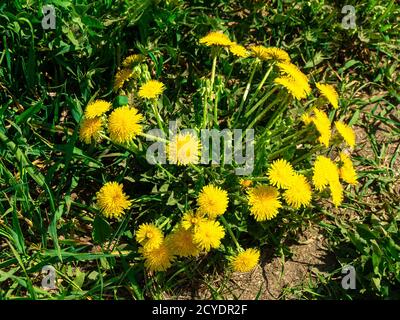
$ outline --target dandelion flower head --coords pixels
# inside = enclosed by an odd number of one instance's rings
[[[200,250],[194,242],[193,239],[193,232],[184,228],[180,226],[175,230],[171,234],[166,237],[167,244],[170,248],[172,253],[175,255],[183,257],[196,256],[200,253]]]
[[[162,243],[164,239],[164,237],[162,231],[152,223],[145,223],[140,225],[136,233],[136,240],[147,250],[155,249],[159,247]]]
[[[140,122],[144,117],[140,114],[139,114],[137,109],[132,107],[127,106],[123,106],[116,109],[110,114],[108,122],[108,128],[110,135],[111,140],[118,143],[128,143],[132,141],[136,136],[142,132],[142,126]]]
[[[260,256],[260,251],[256,249],[250,248],[239,253],[235,256],[232,258],[231,263],[232,269],[237,272],[249,272],[255,268],[258,263]]]
[[[189,133],[179,133],[172,138],[168,145],[168,155],[170,163],[176,163],[179,165],[183,165],[194,164],[198,163],[200,150],[200,143],[197,137]]]
[[[203,213],[207,214],[209,218],[213,219],[222,214],[227,210],[228,204],[228,193],[224,190],[219,187],[212,185],[205,185],[202,189],[198,197],[197,202],[199,206],[199,210]]]
[[[164,92],[165,88],[164,84],[162,82],[155,80],[150,80],[140,87],[138,95],[142,98],[150,99],[154,99],[158,97]]]
[[[149,270],[154,272],[157,271],[165,271],[172,266],[172,262],[174,261],[175,257],[171,251],[170,247],[168,246],[166,242],[162,242],[160,246],[154,249],[148,250],[143,248],[141,251],[145,260],[145,267]]]
[[[352,148],[354,148],[356,141],[356,136],[354,130],[349,126],[341,121],[336,121],[335,124],[335,126],[337,130],[343,138],[346,143]]]
[[[232,43],[228,36],[220,32],[211,32],[206,35],[207,36],[202,37],[199,41],[200,44],[204,44],[207,46],[216,46],[229,47]]]
[[[236,43],[232,43],[229,47],[229,51],[233,54],[238,57],[245,58],[249,56],[249,54],[245,47],[242,46]]]
[[[278,213],[278,209],[282,207],[281,203],[279,199],[279,192],[275,187],[263,185],[259,185],[249,190],[248,195],[248,201],[250,206],[250,210],[251,214],[255,217],[256,221],[262,221],[269,220],[275,217]]]
[[[97,205],[104,216],[108,218],[119,218],[124,214],[124,210],[129,209],[131,202],[123,191],[123,185],[116,182],[107,182],[97,193]]]
[[[340,158],[343,164],[342,165],[340,169],[340,177],[346,182],[352,185],[358,184],[357,183],[357,174],[354,168],[351,160],[350,157],[343,152],[340,153]]]
[[[320,92],[331,104],[335,109],[337,109],[339,105],[338,106],[339,99],[338,101],[339,97],[338,94],[333,86],[328,84],[316,83],[316,85]]]
[[[291,206],[296,209],[300,208],[302,206],[307,206],[310,204],[312,196],[311,188],[305,176],[297,173],[293,176],[290,187],[282,194],[286,202]]]
[[[108,111],[111,107],[111,103],[108,102],[104,100],[98,99],[88,104],[87,108],[86,106],[85,114],[84,114],[86,119],[93,119],[101,116]]]
[[[115,76],[114,85],[114,91],[116,91],[122,88],[126,81],[127,81],[133,76],[133,72],[132,69],[128,68],[124,68],[120,70],[119,70]]]
[[[283,159],[278,159],[273,162],[268,170],[267,174],[271,184],[278,187],[279,188],[285,188],[289,187],[291,183],[291,179],[295,173],[295,172],[291,164],[287,161]]]
[[[86,143],[86,144],[90,144],[93,141],[99,141],[101,137],[102,127],[102,120],[99,116],[98,118],[86,119],[85,117],[82,121],[80,125],[80,129],[79,134],[80,140]]]
[[[219,247],[221,243],[221,239],[225,236],[225,232],[224,228],[220,225],[218,221],[207,220],[207,221],[201,222],[195,230],[193,239],[199,248],[208,252],[213,248],[215,249]]]
[[[329,119],[325,112],[317,109],[314,109],[315,118],[314,116],[312,119],[314,124],[320,134],[320,137],[318,138],[319,142],[329,148],[329,144],[331,136],[331,124]]]

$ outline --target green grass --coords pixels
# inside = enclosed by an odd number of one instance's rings
[[[310,299],[398,298],[400,294],[399,178],[400,122],[398,19],[400,9],[396,1],[347,1],[355,6],[357,14],[357,30],[341,29],[341,8],[325,1],[203,1],[84,1],[19,1],[0,6],[0,299],[127,299],[162,298],[166,294],[173,297],[180,287],[201,283],[208,287],[214,300],[223,297],[224,290],[213,285],[208,275],[221,274],[223,269],[217,252],[211,261],[201,261],[197,264],[183,263],[170,272],[149,276],[140,264],[133,232],[132,215],[138,221],[146,215],[152,216],[160,210],[160,204],[168,210],[182,210],[193,200],[180,194],[180,184],[175,179],[190,180],[185,172],[174,178],[166,171],[156,171],[141,159],[133,157],[128,150],[87,147],[78,140],[78,127],[85,105],[94,98],[113,99],[112,78],[124,57],[133,52],[141,52],[149,58],[151,77],[162,79],[168,88],[163,103],[167,111],[173,115],[176,105],[183,106],[182,122],[187,123],[192,115],[189,101],[198,106],[200,97],[196,92],[201,76],[207,76],[211,67],[208,49],[198,46],[198,39],[212,29],[224,30],[242,44],[260,43],[285,48],[313,79],[337,82],[342,106],[339,114],[364,131],[367,151],[354,157],[359,168],[360,184],[346,193],[347,200],[339,211],[332,211],[317,207],[298,218],[293,212],[291,226],[273,225],[272,232],[254,226],[254,237],[269,232],[261,243],[274,248],[276,255],[291,255],[283,240],[293,239],[312,222],[319,226],[330,241],[330,249],[337,261],[333,271],[293,290],[300,297]],[[120,222],[111,224],[98,216],[92,206],[93,197],[108,175],[126,183],[136,195],[135,209]],[[228,105],[239,98],[250,68],[238,68],[226,60],[217,67],[232,84],[219,98]],[[340,285],[341,265],[353,264],[357,271],[357,292],[345,292]],[[57,14],[57,30],[47,32],[41,28],[41,3],[54,3]],[[41,289],[41,268],[51,264],[57,269],[58,291],[50,292]],[[194,173],[197,183],[190,192],[198,191],[206,177]],[[377,130],[383,123],[388,132],[379,137]],[[260,81],[263,74],[255,74],[255,80]],[[142,168],[133,173],[129,168]],[[162,220],[168,227],[172,222]]]

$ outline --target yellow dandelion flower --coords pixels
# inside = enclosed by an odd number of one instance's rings
[[[261,45],[256,45],[258,46],[251,46],[250,49],[255,57],[260,59],[261,60],[266,60],[267,54],[266,55],[266,50],[267,48]]]
[[[93,141],[99,141],[101,137],[100,135],[102,130],[102,122],[101,118],[94,118],[92,119],[83,119],[83,120],[80,125],[80,129],[79,134],[80,140],[86,143],[86,144],[90,144]]]
[[[351,127],[344,123],[340,121],[336,121],[335,124],[337,130],[343,138],[348,145],[352,148],[354,148],[356,141],[356,136],[354,131]]]
[[[169,247],[166,242],[162,242],[160,246],[154,249],[149,250],[143,249],[141,251],[145,260],[144,264],[147,269],[151,271],[165,271],[170,268],[175,258]]]
[[[278,159],[273,162],[268,170],[267,174],[270,182],[273,185],[278,187],[279,188],[287,188],[290,186],[291,182],[291,178],[294,176],[295,172],[291,164],[285,160],[283,159]]]
[[[125,82],[129,80],[132,77],[133,73],[132,69],[126,68],[124,68],[117,72],[116,76],[115,74],[114,87],[114,91],[116,91],[122,88]]]
[[[145,250],[150,250],[158,248],[162,243],[164,238],[162,231],[152,223],[145,223],[140,225],[136,233],[136,240],[143,246]]]
[[[122,66],[126,68],[133,66],[133,65],[141,62],[144,61],[144,56],[141,54],[134,54],[125,58],[123,62],[122,61]]]
[[[165,88],[164,84],[162,82],[155,80],[150,80],[147,82],[142,86],[140,88],[138,93],[139,97],[149,99],[154,99],[161,95],[164,92]]]
[[[108,111],[111,107],[111,103],[108,102],[100,99],[98,99],[88,104],[86,108],[85,113],[84,115],[86,119],[91,119],[96,118],[101,116]]]
[[[302,206],[307,206],[310,204],[312,196],[311,188],[305,176],[296,173],[292,178],[290,187],[284,192],[283,196],[287,203],[291,206],[296,209],[300,208]]]
[[[343,164],[340,169],[340,175],[341,179],[348,183],[353,185],[357,184],[357,174],[354,168],[351,160],[349,156],[342,152],[340,154],[340,158]]]
[[[221,240],[225,235],[225,231],[223,227],[216,221],[208,220],[210,221],[201,222],[195,230],[194,234],[193,239],[200,249],[207,251],[211,250],[212,248],[216,249],[220,246]]]
[[[242,188],[246,189],[252,186],[253,182],[252,180],[244,179],[240,179],[240,181],[239,182]]]
[[[287,77],[291,78],[301,89],[304,93],[302,93],[306,96],[310,94],[311,92],[311,88],[309,84],[307,76],[295,65],[289,62],[279,62],[281,63],[277,63],[277,65],[281,73],[282,73]]]
[[[278,84],[282,86],[287,89],[287,90],[295,99],[299,100],[307,98],[307,94],[306,92],[301,85],[292,78],[288,77],[279,77],[275,79],[274,78],[274,83]]]
[[[199,41],[200,44],[204,44],[207,46],[218,46],[229,47],[232,43],[230,39],[224,34],[220,32],[211,32],[206,35],[207,36],[202,37]]]
[[[171,250],[171,252],[175,255],[183,257],[196,256],[200,253],[200,250],[194,242],[193,239],[193,234],[191,231],[184,228],[180,226],[177,230],[175,230],[169,235],[167,237],[166,241]]]
[[[129,209],[131,202],[123,191],[123,185],[116,182],[108,182],[96,193],[97,201],[97,205],[104,216],[108,218],[119,218],[124,214],[124,210]]]
[[[256,249],[251,248],[243,251],[234,256],[231,261],[231,265],[232,269],[236,272],[249,272],[255,268],[258,263],[260,256],[260,251]]]
[[[269,59],[274,60],[280,62],[286,62],[286,63],[290,62],[290,57],[288,53],[282,49],[274,47],[268,47],[263,51],[264,59],[268,60]]]
[[[240,57],[245,58],[249,56],[249,54],[245,47],[242,46],[236,43],[232,43],[229,47],[229,51],[236,56]]]
[[[304,113],[303,115],[302,113],[301,120],[305,125],[308,125],[312,123],[312,118],[308,113]]]
[[[188,211],[183,215],[181,223],[182,227],[187,230],[194,229],[196,229],[201,222],[204,222],[208,220],[204,217],[204,215],[198,212],[194,213],[192,211]]]
[[[108,122],[108,129],[110,133],[110,137],[114,142],[121,143],[128,143],[132,141],[136,136],[142,132],[142,126],[139,122],[143,119],[142,115],[138,113],[138,110],[132,107],[127,106],[123,106],[116,109],[110,114]]]
[[[179,133],[172,138],[168,145],[168,154],[169,162],[174,164],[183,165],[194,164],[198,163],[199,159],[200,151],[200,144],[199,139],[195,136],[189,133]]]
[[[333,204],[337,207],[342,203],[343,199],[343,188],[338,179],[337,181],[334,181],[329,184],[331,193],[332,199]]]
[[[331,159],[324,156],[318,155],[314,163],[313,174],[313,183],[315,187],[318,191],[322,191],[330,182],[338,181],[339,177],[339,171],[335,163]]]
[[[275,187],[263,185],[259,185],[249,190],[248,195],[248,200],[250,207],[251,214],[255,217],[256,221],[261,221],[270,220],[275,217],[278,213],[278,209],[282,207],[281,203],[279,199],[279,192]]]
[[[327,147],[329,147],[329,144],[331,136],[331,124],[329,119],[325,112],[317,109],[314,109],[314,111],[315,117],[312,118],[313,122],[317,129],[320,134],[320,138],[319,136],[318,141]]]
[[[338,108],[339,97],[338,94],[333,86],[328,84],[316,83],[316,85],[322,95],[330,102],[332,106],[336,109]]]
[[[209,218],[213,219],[220,215],[222,215],[226,210],[228,206],[228,195],[227,191],[213,185],[208,185],[203,187],[198,197],[197,201],[199,208],[201,212],[207,214]]]

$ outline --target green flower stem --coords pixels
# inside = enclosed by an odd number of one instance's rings
[[[216,67],[218,54],[220,52],[217,50],[213,52],[213,59],[212,66],[211,79],[211,83],[210,85],[211,89],[211,93],[213,90],[213,88],[215,80]]]
[[[203,174],[203,172],[197,165],[190,163],[192,164],[189,164],[190,167],[200,174]]]
[[[217,128],[218,126],[218,94],[216,91],[215,95],[214,106],[214,124]]]
[[[280,107],[277,109],[269,120],[265,128],[265,130],[269,130],[273,125],[278,118],[286,109],[288,107],[289,103],[288,99],[283,99],[283,101]]]
[[[220,218],[223,224],[227,230],[236,246],[239,251],[242,249],[235,236],[232,231],[230,226],[226,220],[223,216],[220,216]]]
[[[274,101],[265,108],[262,112],[258,114],[256,118],[252,121],[248,127],[249,129],[253,127],[257,122],[261,120],[264,115],[274,106],[280,102],[281,102],[281,96],[277,96]]]
[[[293,146],[293,144],[289,144],[282,148],[281,149],[269,154],[268,157],[268,161],[275,159],[276,157],[284,151],[288,149]],[[296,142],[298,144],[303,142],[308,141],[308,137],[305,138],[300,140]]]
[[[256,70],[258,65],[258,61],[256,59],[253,63],[252,69],[248,82],[246,86],[245,91],[243,95],[242,100],[236,115],[236,120],[239,119],[240,116],[243,109],[244,104],[247,98],[255,73]]]
[[[314,154],[319,151],[324,149],[325,148],[321,145],[318,145],[310,149],[310,151],[298,158],[293,161],[292,162],[293,165],[301,161],[309,156]]]
[[[206,92],[206,94],[204,98],[203,113],[203,121],[202,128],[206,128],[207,127],[208,109],[208,100],[209,98],[213,99],[213,89],[215,80],[216,68],[217,60],[219,53],[219,48],[212,48],[212,54],[213,60],[212,64],[211,77],[209,92],[211,93],[211,97],[210,98]],[[218,113],[217,112],[217,105],[215,105],[214,108],[214,114]]]
[[[277,87],[273,87],[270,91],[265,94],[250,110],[245,114],[245,118],[247,118],[261,105],[279,88]]]
[[[208,109],[208,102],[207,93],[204,97],[203,111],[203,115],[202,128],[206,128],[207,126]]]
[[[168,140],[163,138],[151,135],[141,132],[139,135],[146,138],[150,140],[158,141],[159,142],[168,143]]]
[[[156,100],[152,103],[152,107],[154,114],[156,118],[157,123],[159,127],[164,133],[165,134],[166,132],[163,124],[163,120],[162,120],[158,110],[158,107],[156,106],[157,100]]]
[[[310,127],[311,126],[306,126],[306,127],[299,131],[297,131],[293,134],[289,136],[288,136],[281,140],[281,144],[285,144],[286,142],[297,138],[297,137],[302,135],[308,131],[309,131]]]
[[[265,74],[263,78],[252,97],[250,100],[248,104],[248,108],[250,108],[252,105],[254,101],[258,95],[263,86],[265,82],[269,76],[273,68],[274,64],[271,64],[271,65]]]

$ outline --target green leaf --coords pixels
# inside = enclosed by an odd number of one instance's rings
[[[111,233],[111,228],[108,222],[98,215],[99,216],[96,216],[93,222],[93,230],[92,234],[94,241],[98,243],[102,243],[104,242],[110,237]]]

